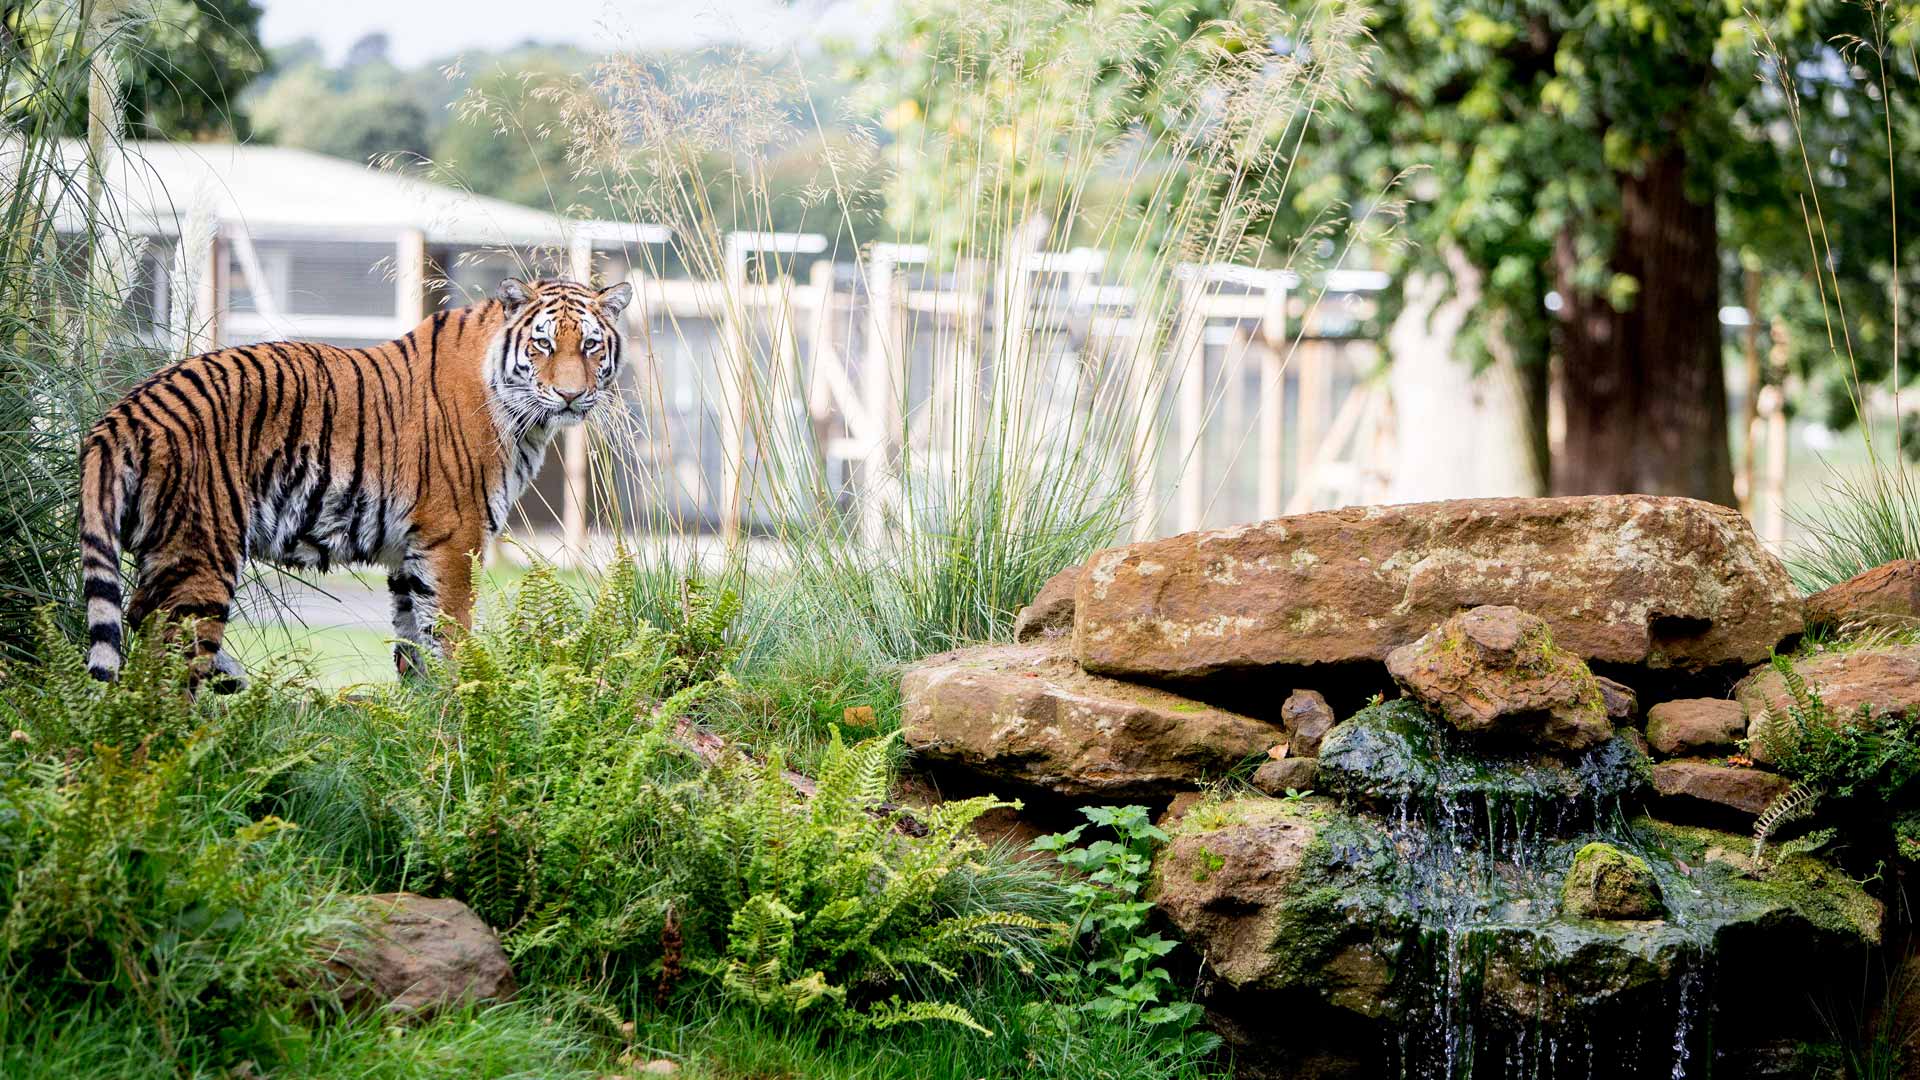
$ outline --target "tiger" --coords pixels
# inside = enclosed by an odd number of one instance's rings
[[[628,282],[598,289],[567,279],[511,279],[481,303],[439,311],[396,340],[360,349],[292,340],[221,348],[177,361],[136,385],[94,424],[81,445],[79,531],[89,673],[112,682],[123,664],[125,629],[157,616],[185,640],[193,683],[228,692],[246,686],[246,671],[221,645],[243,567],[251,558],[294,569],[324,571],[343,564],[384,568],[391,603],[394,665],[402,678],[425,673],[427,657],[442,657],[451,637],[472,627],[475,565],[542,464],[556,432],[582,423],[613,388],[624,359],[620,317],[634,295]],[[131,601],[123,608],[120,566],[123,549],[137,564]]]

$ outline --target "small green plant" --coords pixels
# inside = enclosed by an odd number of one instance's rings
[[[1141,1025],[1164,1033],[1166,1046],[1178,1054],[1208,1053],[1217,1043],[1217,1037],[1195,1030],[1204,1012],[1197,1003],[1172,999],[1173,976],[1162,962],[1178,944],[1147,928],[1153,904],[1142,897],[1151,872],[1153,851],[1170,837],[1151,822],[1146,806],[1083,808],[1089,824],[1112,831],[1113,837],[1078,845],[1087,825],[1036,839],[1030,849],[1053,853],[1062,866],[1082,876],[1069,887],[1081,910],[1073,928],[1075,939],[1085,938],[1089,955],[1082,978],[1089,986],[1080,1007],[1102,1022]]]

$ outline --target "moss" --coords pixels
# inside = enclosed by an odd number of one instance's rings
[[[1607,843],[1598,841],[1585,844],[1576,854],[1562,887],[1562,910],[1575,917],[1617,920],[1636,920],[1657,918],[1665,912],[1657,881],[1646,860]]]
[[[1650,780],[1650,765],[1639,749],[1618,736],[1568,761],[1544,755],[1493,749],[1453,730],[1414,700],[1405,698],[1368,707],[1335,727],[1325,737],[1320,750],[1319,786],[1344,798],[1370,802],[1406,800],[1429,804],[1483,799],[1508,805],[1571,800],[1592,808],[1643,789]]]

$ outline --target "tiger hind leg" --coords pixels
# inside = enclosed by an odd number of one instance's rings
[[[137,625],[156,614],[169,622],[164,631],[170,638],[184,628],[191,634],[191,684],[197,690],[202,684],[218,693],[235,693],[249,684],[243,665],[223,649],[225,631],[237,582],[237,569],[226,569],[190,555],[175,559],[160,557],[143,559],[139,585],[134,592],[128,617]]]

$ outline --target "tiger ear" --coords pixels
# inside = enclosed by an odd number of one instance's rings
[[[597,302],[604,313],[611,318],[616,318],[627,308],[633,297],[633,289],[630,283],[622,282],[601,290],[597,294]]]
[[[504,305],[508,315],[512,314],[531,300],[533,293],[532,287],[519,278],[508,278],[501,283],[498,289],[497,296]]]

